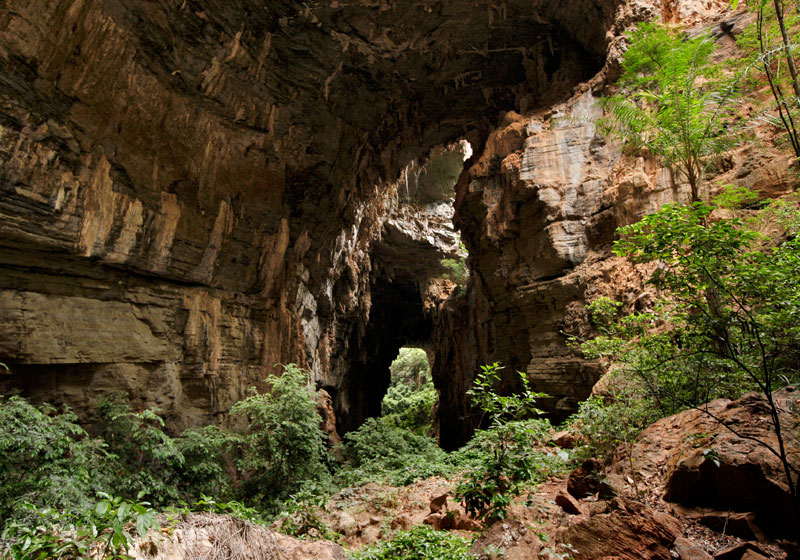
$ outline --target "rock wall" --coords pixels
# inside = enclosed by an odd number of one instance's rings
[[[411,343],[431,349],[441,401],[439,419],[445,444],[462,442],[471,425],[464,395],[478,364],[496,360],[527,373],[538,388],[555,396],[550,408],[563,414],[586,394],[599,372],[566,347],[562,331],[588,329],[582,302],[596,293],[640,286],[642,275],[606,256],[614,228],[682,195],[684,189],[649,160],[625,160],[597,134],[598,96],[617,70],[622,31],[633,22],[659,15],[673,19],[704,18],[727,3],[715,0],[694,11],[684,2],[598,0],[412,1],[175,0],[124,3],[117,0],[9,0],[0,7],[0,357],[13,373],[0,375],[0,390],[70,405],[88,419],[98,394],[126,389],[140,406],[158,405],[174,429],[215,419],[281,363],[296,362],[309,368],[331,396],[340,431],[350,429],[375,412],[388,382],[388,365],[400,345]],[[459,256],[448,197],[419,177],[420,167],[430,158],[430,176],[454,175],[453,159],[436,148],[467,138],[475,150],[455,189],[455,222],[470,253],[471,287],[447,299],[455,286],[442,278],[441,258]],[[743,176],[768,178],[771,186],[785,179],[773,158],[752,156]],[[452,160],[434,173],[436,161]]]
[[[36,399],[70,404],[86,416],[99,393],[125,389],[142,405],[158,405],[175,428],[212,419],[284,361],[311,367],[319,384],[331,392],[337,412],[352,426],[372,411],[385,374],[372,381],[368,353],[390,354],[366,340],[381,313],[371,314],[374,288],[394,283],[387,249],[401,221],[386,222],[396,205],[394,184],[406,164],[462,137],[482,138],[499,110],[544,104],[596,70],[602,61],[615,0],[583,0],[569,4],[548,0],[493,3],[412,1],[300,2],[277,0],[122,2],[115,0],[11,0],[0,7],[0,341],[0,359],[13,368],[2,380],[2,391],[19,390]],[[406,292],[424,304],[431,273],[422,266],[407,273]],[[423,240],[433,263],[441,258],[440,246]],[[384,315],[390,319],[392,290],[384,290]]]
[[[468,261],[474,273],[467,294],[449,299],[437,321],[434,336],[436,357],[432,372],[442,395],[439,411],[442,442],[447,448],[459,445],[470,435],[477,419],[464,395],[480,365],[499,361],[510,371],[524,371],[535,389],[553,396],[540,404],[558,420],[575,411],[602,373],[598,365],[583,359],[579,351],[567,343],[570,335],[585,337],[593,331],[584,305],[602,294],[623,302],[628,310],[646,305],[652,297],[646,285],[648,271],[610,254],[616,228],[636,221],[667,203],[690,201],[689,188],[651,158],[623,156],[619,146],[599,133],[598,122],[603,116],[601,98],[618,74],[621,49],[617,39],[610,42],[609,59],[603,70],[576,89],[570,100],[524,116],[506,112],[458,181],[455,220],[469,251]],[[730,182],[758,190],[765,196],[775,196],[797,187],[793,158],[775,146],[775,130],[756,130],[761,146],[748,145],[732,152],[708,184],[712,194]],[[726,2],[632,2],[618,12],[618,31],[633,22],[657,16],[686,25],[691,33],[711,28],[720,43],[722,57],[736,57],[735,44],[720,28],[739,33],[748,22],[742,13],[728,13]],[[516,376],[508,375],[507,388],[513,390]]]

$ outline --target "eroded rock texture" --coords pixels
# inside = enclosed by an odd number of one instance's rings
[[[0,360],[12,366],[0,389],[74,406],[85,417],[100,393],[125,389],[142,405],[157,405],[176,429],[215,418],[283,361],[307,366],[331,396],[339,430],[347,431],[378,410],[389,379],[388,365],[403,343],[425,347],[435,359],[434,379],[442,397],[438,415],[443,444],[451,447],[463,441],[473,427],[465,393],[479,364],[497,360],[527,373],[537,389],[554,395],[549,409],[564,414],[589,391],[599,372],[567,347],[565,332],[586,332],[585,301],[598,294],[622,296],[634,307],[643,273],[607,256],[614,228],[681,196],[685,189],[651,161],[626,159],[597,132],[600,92],[618,71],[622,30],[636,21],[661,15],[671,20],[712,19],[728,2],[635,0],[508,0],[501,2],[410,0],[297,1],[285,0],[169,0],[134,2],[111,0],[9,0],[0,9]],[[785,159],[747,153],[731,164],[739,184],[777,190],[791,181]],[[441,260],[462,255],[450,216],[469,251],[471,282],[463,295],[443,275]],[[454,142],[468,139],[475,151],[465,168]],[[440,187],[460,176],[455,191]]]
[[[451,242],[413,232],[394,186],[405,164],[463,136],[480,145],[502,110],[527,111],[558,99],[602,66],[616,0],[474,2],[396,1],[173,0],[130,2],[111,0],[9,0],[0,9],[0,320],[3,326],[0,357],[13,368],[2,384],[39,398],[72,404],[85,414],[99,393],[124,388],[144,404],[157,404],[176,428],[218,415],[281,362],[296,361],[313,369],[319,385],[329,389],[344,428],[374,412],[389,373],[379,370],[404,339],[430,337],[430,317],[423,317],[439,260],[457,249]]]
[[[432,370],[441,392],[440,414],[442,443],[453,448],[467,439],[476,418],[464,396],[479,365],[499,361],[507,368],[508,390],[513,390],[514,370],[525,372],[534,389],[553,396],[541,405],[559,419],[576,410],[578,402],[587,397],[601,373],[597,365],[587,361],[567,342],[570,334],[586,338],[593,331],[584,305],[601,294],[623,302],[627,310],[641,309],[653,301],[646,284],[649,270],[610,255],[616,228],[634,222],[669,202],[687,202],[690,198],[689,187],[651,158],[623,156],[619,147],[601,134],[597,123],[603,116],[601,96],[618,70],[619,41],[610,42],[608,63],[595,77],[579,86],[569,100],[523,116],[507,111],[458,181],[454,220],[468,249],[472,280],[466,296],[449,298],[435,328],[436,359]],[[773,146],[770,133],[758,132],[764,143],[760,147],[746,146],[733,151],[706,184],[714,195],[722,185],[732,183],[760,191],[765,196],[776,196],[794,187],[792,158]],[[745,22],[740,14],[727,13],[725,2],[685,2],[627,3],[618,13],[618,25],[659,15],[673,21],[683,21],[691,33],[724,28],[739,33]],[[722,58],[736,56],[735,46],[730,37],[718,32]]]

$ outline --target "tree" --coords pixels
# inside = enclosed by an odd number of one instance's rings
[[[756,14],[756,22],[753,28],[744,33],[737,42],[746,53],[754,65],[760,66],[763,70],[778,112],[777,118],[769,116],[765,119],[783,128],[786,132],[796,157],[800,158],[800,134],[798,118],[800,114],[800,81],[794,60],[800,20],[800,14],[797,9],[792,12],[787,12],[783,0],[758,0],[750,3],[750,7]],[[738,2],[734,0],[733,4],[734,10]]]
[[[320,428],[321,418],[316,408],[317,394],[307,382],[311,373],[293,364],[287,364],[282,374],[268,379],[269,392],[261,394],[252,389],[249,396],[232,407],[231,414],[245,416],[249,424],[247,431],[239,436],[234,445],[238,453],[236,464],[243,474],[242,492],[246,498],[268,509],[309,482],[324,479],[327,475],[324,465],[325,453],[325,436]]]
[[[712,204],[668,205],[637,223],[620,229],[621,239],[615,243],[614,252],[637,263],[656,263],[649,282],[659,290],[660,299],[651,311],[618,315],[614,304],[602,300],[594,303],[594,315],[601,326],[601,335],[581,346],[588,356],[607,359],[612,367],[639,381],[643,392],[665,416],[689,407],[711,414],[702,404],[717,397],[733,397],[754,389],[765,396],[777,445],[756,440],[781,461],[789,490],[800,513],[799,471],[785,443],[785,431],[772,393],[781,386],[800,382],[800,239],[797,235],[800,216],[797,203],[774,203],[762,212],[773,228],[777,223],[784,228],[777,240],[757,234],[751,222],[739,217],[716,219],[711,213],[723,203],[751,198],[753,194],[739,189]]]
[[[623,72],[619,82],[620,92],[604,101],[609,117],[602,122],[602,131],[616,137],[630,150],[646,149],[663,160],[667,166],[689,183],[692,201],[701,200],[701,187],[709,166],[723,153],[735,144],[736,136],[732,131],[735,120],[734,104],[739,76],[725,77],[710,59],[714,49],[713,39],[707,33],[691,40],[655,23],[642,23],[629,37],[629,46],[622,60]]]

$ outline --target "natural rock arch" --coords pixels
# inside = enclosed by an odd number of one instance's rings
[[[160,406],[175,429],[218,416],[279,363],[294,361],[313,369],[318,385],[331,389],[344,429],[355,426],[375,408],[357,395],[373,393],[368,362],[359,373],[353,347],[369,346],[382,317],[402,312],[412,331],[435,328],[436,316],[415,316],[428,288],[415,272],[384,270],[393,243],[380,240],[396,207],[396,182],[404,166],[462,137],[474,142],[473,165],[486,155],[485,144],[503,111],[529,112],[562,100],[603,66],[618,3],[614,0],[420,1],[378,0],[307,2],[260,0],[123,3],[112,0],[12,0],[0,12],[1,87],[0,190],[0,316],[5,329],[0,355],[15,371],[1,382],[38,398],[69,403],[88,415],[97,392],[124,388],[144,404]],[[461,404],[447,401],[439,414],[457,422],[471,364],[450,361],[458,381],[436,378]],[[468,182],[459,187],[460,226],[476,248],[482,230],[468,218]],[[396,296],[415,303],[395,311]],[[492,160],[488,172],[500,173],[500,160]],[[447,344],[469,344],[466,336]]]

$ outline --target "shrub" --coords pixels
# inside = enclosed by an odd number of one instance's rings
[[[320,429],[321,419],[316,407],[316,392],[308,385],[310,373],[293,364],[285,365],[283,374],[268,379],[269,392],[261,394],[252,389],[248,397],[234,405],[230,412],[246,417],[249,426],[246,432],[238,436],[235,444],[237,448],[236,464],[241,471],[243,478],[240,489],[243,499],[273,511],[279,502],[297,491],[307,482],[329,477],[324,465],[326,452],[324,446],[325,436]]]
[[[421,526],[410,530],[397,533],[392,540],[348,555],[351,560],[476,560],[476,556],[470,553],[470,542],[462,537],[446,531],[437,531],[427,526]]]
[[[17,522],[8,523],[3,530],[0,542],[0,557],[9,559],[26,560],[60,558],[98,558],[121,559],[130,558],[127,554],[133,537],[128,526],[132,523],[138,536],[143,536],[152,528],[158,531],[160,527],[156,512],[145,502],[133,502],[101,493],[101,500],[82,515],[59,512],[49,507],[38,507],[27,503],[24,508],[36,522],[26,524]]]
[[[567,421],[571,431],[581,434],[583,443],[579,451],[582,456],[595,456],[602,457],[610,455],[618,446],[631,443],[641,431],[659,418],[658,408],[653,405],[652,401],[644,396],[631,394],[617,397],[606,402],[603,397],[593,396],[581,403],[578,412],[571,416]]]
[[[177,449],[183,455],[185,462],[179,473],[179,491],[181,495],[190,500],[199,496],[214,496],[218,498],[228,497],[232,491],[233,481],[230,473],[226,468],[225,454],[235,443],[236,437],[228,431],[213,425],[203,427],[186,429],[176,441]]]
[[[438,394],[430,381],[417,390],[410,385],[400,384],[392,384],[383,400],[383,414],[389,423],[418,434],[423,434],[431,431],[432,421],[432,410],[438,398]]]
[[[408,430],[394,425],[385,418],[369,418],[358,429],[345,435],[342,449],[346,464],[337,474],[337,479],[344,484],[351,484],[368,481],[408,484],[419,478],[445,473],[450,470],[445,452],[441,450],[432,438],[416,434]]]
[[[486,366],[481,366],[481,371],[474,381],[473,387],[467,394],[471,396],[473,405],[489,417],[491,423],[489,429],[476,433],[476,438],[485,444],[487,452],[479,464],[465,474],[463,482],[456,488],[456,496],[464,502],[467,512],[476,517],[491,520],[505,518],[511,499],[521,493],[521,483],[531,480],[535,469],[535,456],[530,446],[535,435],[534,426],[516,420],[522,416],[542,413],[535,407],[535,400],[546,395],[531,392],[526,375],[519,373],[522,390],[513,395],[499,395],[494,388],[499,383],[502,367],[497,363]]]
[[[164,420],[153,410],[149,409],[139,412],[132,412],[125,393],[117,393],[102,398],[97,405],[101,421],[100,435],[107,445],[109,451],[115,458],[116,479],[114,483],[115,492],[126,498],[146,497],[155,504],[163,505],[176,502],[179,497],[178,485],[179,475],[185,464],[185,459],[174,439],[164,432]]]
[[[0,395],[0,473],[0,521],[26,515],[20,504],[28,502],[51,506],[72,514],[84,511],[91,506],[91,498],[107,485],[112,458],[108,454],[102,441],[92,438],[76,423],[77,417],[69,410],[63,414],[57,414],[48,404],[38,409],[19,397],[4,398]]]

